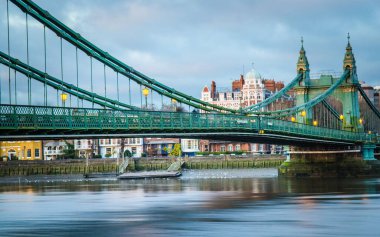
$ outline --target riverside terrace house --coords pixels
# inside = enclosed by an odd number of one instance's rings
[[[75,140],[74,141],[74,149],[77,157],[82,158],[93,158],[95,154],[96,156],[98,153],[99,148],[98,150],[99,139],[79,139]]]
[[[175,144],[180,143],[180,139],[176,138],[144,138],[144,150],[147,155],[151,157],[157,156],[160,157],[164,157],[168,156],[168,154],[167,149],[171,149]]]
[[[67,145],[66,141],[47,141],[43,141],[44,155],[44,160],[56,160],[56,159],[64,156],[64,150],[68,148]],[[67,142],[71,143],[74,141],[70,140],[72,141],[67,141]]]
[[[256,104],[264,100],[280,90],[284,87],[284,82],[277,82],[272,79],[264,79],[253,67],[249,72],[244,75],[240,75],[240,79],[232,81],[231,89],[225,88],[218,88],[213,80],[209,89],[208,85],[204,87],[201,94],[201,100],[217,105],[237,110],[252,105]],[[200,140],[200,151],[220,152],[231,151],[229,152],[238,151],[242,151],[256,153],[280,153],[284,150],[282,146],[266,144],[245,143],[212,141]],[[294,104],[294,91],[289,92],[290,97],[286,99],[282,99],[276,102],[273,106],[277,109],[285,108]]]
[[[16,160],[14,159],[21,160],[39,160],[43,159],[42,146],[42,141],[3,141],[1,142],[0,143],[0,156],[2,160]]]
[[[108,158],[115,158],[122,157],[124,153],[128,150],[129,150],[132,155],[132,157],[141,157],[141,156],[143,152],[143,139],[141,138],[117,138],[113,139],[100,139],[99,142],[99,149],[101,157],[103,158],[107,157]]]

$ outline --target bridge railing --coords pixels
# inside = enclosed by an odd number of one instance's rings
[[[72,131],[79,130],[113,130],[146,131],[148,130],[160,132],[161,131],[219,131],[246,132],[262,134],[269,133],[318,138],[359,142],[368,142],[377,141],[377,136],[373,134],[357,133],[312,126],[304,124],[270,118],[255,116],[245,116],[226,114],[196,113],[184,113],[174,112],[152,111],[113,110],[103,109],[79,108],[46,107],[38,106],[2,105],[0,109],[0,129],[3,130],[56,130],[68,130]]]

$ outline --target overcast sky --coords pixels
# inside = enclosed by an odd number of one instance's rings
[[[300,37],[304,37],[304,45],[310,65],[312,74],[327,70],[341,72],[343,58],[347,41],[347,31],[351,36],[351,42],[357,63],[359,79],[373,85],[380,85],[380,78],[378,72],[380,65],[380,2],[376,0],[372,1],[326,0],[261,1],[249,0],[157,0],[151,1],[133,0],[36,0],[36,3],[99,47],[136,69],[157,80],[199,98],[200,92],[204,85],[208,85],[214,79],[219,87],[229,87],[232,80],[238,78],[243,71],[243,64],[247,73],[253,63],[255,68],[263,77],[288,82],[296,76],[295,67],[300,47]],[[13,43],[12,51],[17,55],[18,47],[16,42],[18,38],[15,29],[18,21],[22,22],[25,17],[13,6],[11,16],[14,26],[11,36]],[[1,17],[2,23],[0,45],[2,51],[6,50],[5,11],[5,0],[1,0]],[[30,44],[30,50],[40,51],[40,44]],[[42,66],[42,59],[35,58],[35,63]],[[2,85],[7,80],[2,77]],[[39,24],[31,21],[29,25]],[[35,42],[41,38],[34,38]],[[67,65],[65,70],[71,69]]]

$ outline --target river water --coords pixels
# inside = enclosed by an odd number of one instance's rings
[[[0,236],[177,236],[310,236],[380,236],[380,179],[287,179],[277,177],[277,169],[233,169],[229,170],[207,170],[185,171],[182,177],[177,179],[119,180],[108,178],[84,180],[80,176],[60,177],[56,176],[44,177],[4,178],[0,180]]]

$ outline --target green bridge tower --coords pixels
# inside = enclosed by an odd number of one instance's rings
[[[341,108],[342,113],[340,117],[342,121],[342,129],[350,131],[362,131],[363,128],[361,123],[359,105],[358,88],[359,84],[356,71],[355,59],[348,35],[348,41],[343,62],[343,70],[349,70],[349,75],[346,79],[334,92],[331,98],[337,106]],[[310,70],[309,65],[303,45],[303,40],[301,40],[302,44],[297,64],[297,74],[303,73],[303,79],[295,86],[296,102],[296,106],[301,105],[318,96],[333,85],[340,78],[334,77],[331,75],[322,75],[317,79],[310,79]],[[298,123],[312,124],[313,118],[313,109],[306,109],[297,115],[296,118]]]

